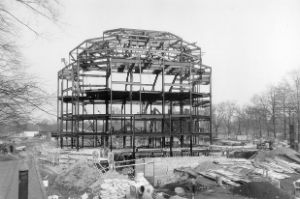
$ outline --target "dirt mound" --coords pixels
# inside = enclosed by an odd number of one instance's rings
[[[270,183],[268,182],[252,182],[245,184],[240,187],[233,188],[232,191],[235,195],[236,194],[257,199],[292,199],[292,196],[285,192],[277,188]]]
[[[60,174],[55,180],[55,184],[58,189],[59,187],[60,193],[67,191],[68,191],[69,196],[71,194],[80,194],[86,191],[88,191],[87,188],[95,182],[99,177],[98,171],[86,162],[82,161],[75,164],[70,168],[66,171]]]
[[[97,181],[93,182],[89,187],[92,191],[92,193],[97,193],[101,190],[101,186],[104,182],[104,180],[113,179],[124,180],[128,179],[128,176],[124,175],[121,174],[115,171],[110,171],[106,173],[102,178],[98,178]]]

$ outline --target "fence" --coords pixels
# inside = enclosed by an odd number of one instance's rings
[[[125,174],[131,175],[133,177],[137,175],[137,173],[144,173],[145,178],[147,178],[151,184],[152,182],[153,184],[155,176],[154,165],[155,162],[153,161],[146,161],[146,159],[136,159],[134,160],[116,161],[114,163],[114,169]]]
[[[199,166],[200,162],[207,161],[211,161],[216,157],[212,156],[187,156],[183,157],[174,157],[152,158],[147,158],[131,160],[122,161],[118,161],[114,163],[115,169],[121,171],[126,168],[129,172],[128,168],[132,168],[131,173],[132,171],[134,175],[141,172],[144,173],[145,178],[147,178],[149,182],[155,186],[159,186],[160,185],[165,184],[171,181],[176,177],[174,173],[174,169],[181,167],[194,167]]]

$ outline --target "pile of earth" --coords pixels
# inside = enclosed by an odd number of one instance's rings
[[[239,187],[232,188],[231,192],[232,191],[235,194],[241,195],[243,196],[252,198],[257,199],[292,199],[292,196],[284,191],[280,189],[279,189],[270,183],[268,182],[249,182],[251,183],[247,183]]]
[[[51,194],[61,195],[65,197],[77,197],[85,193],[88,193],[94,195],[98,195],[98,193],[101,189],[101,185],[102,185],[105,179],[117,179],[119,180],[124,179],[128,179],[128,175],[123,175],[115,171],[109,171],[103,175],[100,175],[96,168],[94,168],[92,163],[89,163],[83,160],[76,163],[69,168],[63,172],[58,174],[51,183],[49,179],[49,184],[51,188]]]
[[[127,175],[123,175],[115,171],[109,171],[104,175],[106,176],[100,177],[96,180],[96,181],[92,183],[89,187],[91,190],[93,194],[98,194],[99,191],[100,193],[101,187],[101,186],[104,182],[106,180],[113,179],[121,181],[123,180],[127,180],[128,178],[128,176]]]
[[[80,195],[84,193],[85,192],[91,192],[89,186],[96,182],[99,177],[98,171],[91,165],[84,161],[80,161],[72,166],[64,172],[57,176],[53,184],[53,188],[58,191],[62,195],[66,196],[76,195]]]

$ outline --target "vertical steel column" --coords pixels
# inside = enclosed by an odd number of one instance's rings
[[[183,111],[183,103],[181,99],[179,103],[180,105],[180,116],[181,114],[180,121],[180,125],[179,123],[180,127],[180,147],[183,148],[184,144],[184,140],[183,129],[182,125],[183,123],[182,119]],[[180,77],[180,85],[182,85],[183,81],[182,74]],[[182,87],[180,87],[180,92],[182,92]]]
[[[57,147],[59,147],[59,142],[58,142],[60,135],[61,137],[60,126],[60,119],[62,119],[60,115],[59,108],[60,103],[59,102],[59,92],[60,88],[59,83],[60,76],[59,75],[60,72],[58,72],[57,81]],[[60,147],[62,147],[61,145]],[[62,98],[61,99],[62,101]]]
[[[74,81],[76,82],[75,93],[76,98],[75,107],[75,116],[76,114],[75,123],[76,127],[75,128],[77,142],[76,145],[76,149],[79,150],[79,113],[80,115],[79,108],[79,88],[80,88],[78,76],[79,74],[79,60],[78,60],[77,60],[76,68],[76,75],[74,77]],[[77,58],[78,59],[78,49],[77,48],[76,55]]]
[[[95,132],[96,130],[96,148],[97,146],[97,142],[99,142],[98,131],[98,119],[94,120],[96,121]]]
[[[200,116],[199,118],[200,112],[200,106],[201,100],[198,96],[197,101],[197,128],[198,128],[197,132],[200,133],[201,130],[200,123],[201,125],[200,120]],[[201,91],[200,88],[200,82],[198,82],[197,85],[197,94],[199,95]],[[199,145],[200,136],[199,134],[198,137],[198,143]],[[201,76],[197,77],[200,78],[200,77]],[[200,81],[199,78],[198,81]]]
[[[60,126],[60,144],[62,149],[63,147],[63,123],[64,118],[63,115],[63,101],[64,97],[63,88],[64,90],[63,81],[63,77],[61,80],[61,108],[60,113],[61,117]],[[64,72],[64,68],[62,71],[62,75]]]
[[[74,146],[75,148],[74,144],[75,146],[74,130],[75,130],[74,123],[74,114],[75,110],[74,97],[74,70],[73,66],[74,67],[72,63],[71,67],[72,73],[71,81],[72,85],[71,94],[71,105],[72,109],[71,124],[72,125],[71,130],[71,146],[72,150]]]
[[[109,108],[108,99],[105,99],[105,108],[106,112],[105,121],[105,129],[104,136],[101,137],[104,137],[103,141],[104,141],[103,143],[105,147],[108,146],[108,136],[109,128],[108,130],[109,126],[108,124],[109,112]],[[107,67],[106,76],[106,89],[109,89],[109,79],[111,74],[110,73],[110,69],[111,68]]]
[[[84,148],[85,132],[85,128],[84,130],[85,126],[84,124],[85,120],[85,114],[87,114],[87,112],[85,110],[85,104],[83,99],[82,104],[82,114],[81,112],[82,116],[82,121],[81,119],[82,123],[82,148]],[[84,86],[84,81],[82,78],[82,83]],[[80,76],[78,72],[78,78],[80,78]],[[79,85],[80,83],[80,79],[79,80]],[[79,87],[80,89],[80,86]],[[80,90],[81,92],[81,89]],[[81,93],[80,94],[81,96]]]
[[[161,147],[164,148],[165,146],[165,138],[164,134],[165,120],[165,69],[164,60],[162,60],[162,115],[163,117],[161,126],[162,130],[161,129],[163,137],[162,138],[162,142]]]
[[[102,132],[100,138],[101,146],[104,147],[105,145],[105,141],[104,136],[106,132],[105,129],[105,124],[104,126],[105,122],[105,121],[103,118],[102,123]]]
[[[139,73],[140,71],[139,75],[140,81],[139,86],[140,84],[139,89],[139,96],[140,110],[140,114],[142,114],[143,113],[142,108],[142,99],[141,95],[142,87],[142,77],[141,73],[142,73],[140,60],[141,58],[139,55],[139,65],[138,63],[139,69]]]
[[[212,68],[210,68],[210,143],[211,145],[213,141],[212,140]]]
[[[170,125],[169,127],[170,131],[170,155],[172,158],[173,154],[173,150],[172,152],[173,144],[173,137],[172,133],[173,129],[172,114],[173,114],[172,107],[172,101],[170,101],[170,112],[169,117],[170,121],[169,119]]]
[[[109,60],[109,65],[108,65],[110,69],[110,88],[111,86],[110,93],[110,130],[109,128],[110,134],[110,150],[111,152],[113,148],[112,133],[113,133],[112,130],[112,118],[113,114],[112,112],[113,98],[112,94],[113,96],[112,89],[113,91],[112,79],[113,77],[111,65]]]
[[[202,70],[201,72],[202,66],[202,58],[201,47],[199,50],[199,68],[200,72],[199,72],[196,85],[197,99],[196,111],[197,121],[197,133],[199,133],[197,137],[198,137],[197,145],[198,143],[199,145],[200,136],[201,130],[199,118],[200,110],[199,111],[200,106],[204,106],[199,104],[201,104],[201,99],[203,103],[203,101],[199,96],[199,95],[201,91],[201,82],[203,81]],[[199,156],[199,153],[198,154]]]
[[[126,136],[123,136],[123,148],[126,148]]]
[[[122,130],[123,128],[123,133],[126,134],[126,129],[127,131],[126,126],[126,116],[125,118],[126,114],[126,99],[124,99],[123,104],[123,113],[124,117],[122,119],[122,123],[123,125]],[[126,146],[126,136],[127,135],[123,136],[123,148],[127,147]]]
[[[66,102],[66,121],[65,119],[66,124],[65,128],[66,138],[66,143],[68,147],[68,115],[69,117],[68,110],[68,102]],[[66,87],[68,90],[68,79],[66,79]],[[68,96],[68,92],[67,90],[66,96]]]
[[[94,99],[93,101],[93,105],[92,103],[93,109],[93,121],[92,125],[93,137],[93,147],[97,146],[96,145],[96,139],[95,124],[95,117],[96,119],[95,114],[95,108]]]
[[[108,143],[105,142],[107,142],[108,134],[107,136],[108,130],[108,109],[109,109],[108,105],[108,101],[109,100],[105,99],[106,111],[105,125],[105,129],[104,136],[102,134],[101,139],[102,141],[103,139],[103,147],[106,147],[106,144],[108,147]],[[108,84],[108,80],[109,76],[108,76],[110,72],[109,69],[108,65],[107,67],[106,76],[106,89],[110,88],[109,87]],[[104,43],[104,32],[102,35],[102,40]],[[104,123],[104,120],[103,121]],[[104,128],[104,125],[103,126]]]
[[[180,125],[179,123],[180,127],[180,147],[183,148],[184,144],[184,138],[182,125],[183,121],[182,123],[182,118],[181,116],[180,119]],[[182,116],[183,114],[183,103],[181,99],[179,103],[180,105],[180,115]],[[180,40],[180,50],[182,51],[183,49],[183,40]],[[181,69],[180,80],[180,85],[182,85],[183,81],[182,75],[182,71]],[[181,52],[179,56],[179,61],[182,62],[182,52]],[[180,92],[184,91],[183,90],[181,86],[180,88]]]
[[[130,79],[130,92],[129,96],[130,104],[130,124],[131,132],[133,135],[135,130],[134,129],[135,124],[134,123],[132,113],[133,115],[132,99],[132,88],[133,76],[132,72],[133,70],[133,66],[130,66],[129,71],[130,69],[129,73]],[[135,147],[134,140],[135,139],[134,136],[132,136],[131,143],[133,150],[135,150],[134,147]]]
[[[192,66],[190,63],[189,68],[189,79],[188,77],[189,83],[189,89],[190,97],[189,101],[190,111],[190,120],[189,124],[191,125],[190,130],[190,154],[192,157],[193,153],[193,146],[192,142],[193,126],[192,111],[192,72],[191,68]]]
[[[71,123],[72,127],[71,128],[71,146],[72,150],[74,146],[75,147],[74,131],[75,127],[74,129],[74,114],[75,110],[73,109],[75,109],[74,102],[74,78],[73,65],[71,66],[72,74],[72,86],[71,103],[72,110]]]
[[[136,150],[135,147],[135,117],[133,117],[133,127],[132,134],[133,132],[132,136],[133,134],[132,141],[132,158],[135,159],[136,158],[135,155]]]

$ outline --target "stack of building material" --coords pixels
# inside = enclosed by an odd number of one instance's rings
[[[284,160],[278,157],[274,158],[276,159],[267,158],[265,161],[259,162],[260,161],[241,160],[234,159],[220,162],[216,161],[213,162],[226,170],[230,170],[229,171],[234,173],[238,173],[242,176],[248,176],[252,174],[260,176],[266,176],[271,177],[271,178],[280,180],[282,179],[289,178],[289,174],[296,173],[298,168],[300,171],[300,165],[296,163],[291,163]],[[225,174],[224,171],[223,174]]]
[[[103,184],[101,186],[100,197],[103,199],[118,199],[125,198],[126,194],[128,194],[129,190],[130,190],[130,186],[136,184],[134,183],[136,182],[125,179],[105,179]]]
[[[300,170],[300,165],[296,163],[286,161],[280,158],[276,157],[275,156],[274,162],[275,160],[276,164],[280,165],[285,168],[288,169],[294,173],[294,171],[298,171],[297,172]]]
[[[199,172],[199,174],[203,176],[213,180],[218,181],[218,179],[219,179],[223,180],[221,181],[229,185],[236,187],[240,186],[241,185],[237,183],[230,179],[230,177],[225,175],[221,175],[220,173],[215,172],[215,170],[210,170],[203,172]]]
[[[267,178],[278,181],[283,179],[290,178],[290,174],[294,174],[300,171],[300,165],[295,162],[289,162],[285,160],[282,157],[278,156],[275,159],[267,158],[263,161],[259,161],[243,159],[230,159],[219,161],[216,160],[212,162],[219,167],[203,170],[198,170],[197,167],[195,169],[189,168],[182,168],[175,170],[187,173],[191,177],[197,178],[197,176],[201,175],[212,180],[218,181],[220,178],[223,183],[236,187],[242,184],[251,182],[255,178]]]

